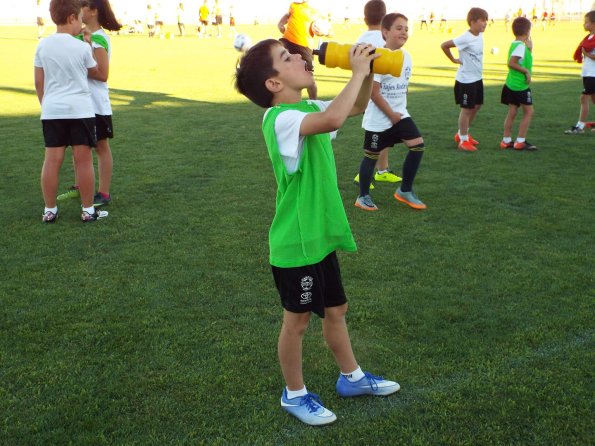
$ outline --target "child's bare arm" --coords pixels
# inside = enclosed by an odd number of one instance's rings
[[[532,82],[531,81],[531,74],[529,70],[521,66],[519,63],[520,58],[516,56],[511,56],[508,63],[508,67],[512,69],[520,72],[524,74],[528,83]]]
[[[289,17],[289,13],[288,13],[281,17],[281,18],[277,25],[280,32],[283,33],[285,32],[285,28],[287,23],[288,23]]]
[[[361,44],[353,46],[350,53],[350,59],[352,70],[352,76],[343,89],[324,112],[308,114],[302,121],[300,129],[300,135],[309,135],[330,132],[336,130],[342,126],[346,119],[356,111],[355,106],[357,101],[363,102],[364,96],[369,99],[371,78],[370,71],[370,63],[380,55],[378,54],[370,54],[374,47],[367,44]],[[357,107],[361,107],[360,103]]]
[[[377,106],[390,120],[394,124],[401,120],[401,114],[393,110],[386,100],[382,95],[380,91],[380,83],[374,82],[372,89],[371,99]]]
[[[453,40],[448,40],[450,41],[446,41],[441,44],[441,48],[445,54],[451,62],[457,64],[461,64],[461,63],[460,59],[454,57],[452,53],[451,48],[456,47]]]
[[[44,92],[44,72],[43,68],[39,67],[34,67],[34,82],[37,96],[40,104],[42,103],[43,96]]]
[[[95,75],[91,75],[91,72],[89,72],[89,77],[102,82],[107,82],[109,74],[109,60],[107,52],[104,48],[95,48],[93,52],[94,57],[97,62],[97,72]]]

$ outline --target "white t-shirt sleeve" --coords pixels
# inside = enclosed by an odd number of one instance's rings
[[[473,35],[469,32],[465,32],[465,33],[453,39],[453,42],[459,51],[465,48],[470,44],[473,39]]]
[[[518,45],[511,54],[510,57],[518,57],[520,62],[525,56],[525,51],[526,49],[525,45]]]
[[[280,154],[283,160],[289,174],[296,172],[299,166],[299,162],[303,151],[304,136],[300,134],[300,130],[301,124],[307,113],[296,110],[288,110],[279,114],[275,121],[275,132]],[[311,101],[317,104],[321,112],[327,109],[331,101],[320,101]]]
[[[92,50],[90,45],[86,45],[87,49],[85,53],[85,65],[87,69],[92,68],[97,66],[97,62],[96,61],[93,57]]]

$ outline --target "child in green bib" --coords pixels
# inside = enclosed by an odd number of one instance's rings
[[[278,342],[278,355],[285,384],[281,398],[282,408],[308,425],[324,425],[336,421],[336,414],[324,407],[319,397],[306,389],[302,371],[302,342],[312,311],[322,318],[323,335],[341,371],[335,387],[341,397],[364,395],[388,395],[399,390],[399,384],[361,370],[354,356],[346,324],[347,301],[342,284],[336,250],[355,251],[356,247],[338,189],[335,163],[329,133],[341,127],[347,118],[365,111],[371,92],[370,64],[378,56],[372,53],[373,46],[365,44],[355,45],[350,52],[352,76],[338,96],[332,101],[302,100],[302,90],[314,85],[313,74],[299,54],[291,54],[278,40],[268,39],[253,46],[241,59],[236,75],[236,89],[257,105],[266,108],[262,128],[277,184],[276,211],[269,233],[270,263],[283,308],[283,322]]]
[[[527,141],[526,137],[533,114],[533,99],[529,85],[531,81],[532,65],[532,42],[530,37],[531,23],[529,19],[522,17],[517,17],[512,24],[512,28],[515,38],[508,51],[508,63],[509,71],[501,95],[501,103],[508,106],[508,112],[505,119],[503,139],[500,143],[500,148],[531,151],[537,150],[536,146]],[[516,141],[512,141],[513,124],[520,107],[524,113],[519,125],[518,134]]]

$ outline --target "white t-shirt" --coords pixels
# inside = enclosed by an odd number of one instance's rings
[[[42,40],[37,47],[34,59],[34,66],[44,69],[44,95],[43,93],[41,119],[77,119],[95,117],[88,81],[88,69],[97,66],[96,62],[93,58],[90,46],[68,34],[62,33],[55,33]]]
[[[112,115],[112,111],[109,96],[109,90],[107,82],[105,82],[93,79],[88,79],[89,87],[92,97],[95,114],[100,115]],[[111,57],[111,43],[109,37],[102,28],[93,33],[94,34],[99,35],[106,39],[108,43],[108,48],[107,52],[108,60],[109,61]],[[92,42],[93,48],[104,48],[100,45],[98,43]]]
[[[524,59],[527,47],[524,43],[519,41],[520,45],[516,46],[516,47],[511,54],[510,57],[518,57],[519,59],[518,63],[521,64],[522,60]]]
[[[363,33],[358,39],[355,43],[367,43],[372,45],[378,48],[383,48],[385,45],[385,41],[380,30],[370,30]]]
[[[582,76],[583,77],[595,77],[595,60],[585,57],[583,57]],[[589,35],[589,40],[594,39],[595,39],[595,35],[591,35],[590,37]],[[595,49],[590,52],[591,55],[595,55]]]
[[[455,79],[462,83],[472,83],[482,79],[483,59],[483,37],[482,33],[476,36],[468,31],[452,40],[459,51],[459,58],[462,62],[458,69]]]
[[[408,85],[411,74],[412,66],[412,62],[410,54],[406,50],[401,49],[404,55],[403,66],[400,77],[396,77],[389,74],[382,75],[374,74],[374,82],[380,83],[380,93],[390,106],[392,110],[401,114],[403,118],[411,117],[407,110],[407,99]],[[362,127],[368,131],[380,132],[391,128],[393,125],[388,116],[370,99],[363,118]]]
[[[303,152],[304,136],[299,133],[302,121],[308,113],[303,112],[296,110],[287,110],[279,114],[275,121],[275,133],[281,157],[289,174],[296,172],[299,166],[300,159]],[[321,112],[325,111],[328,107],[331,101],[310,100],[309,102],[317,104]],[[263,122],[267,114],[270,109],[268,109],[263,118]]]

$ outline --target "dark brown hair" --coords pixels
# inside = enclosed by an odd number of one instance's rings
[[[365,4],[364,9],[364,20],[367,26],[376,26],[380,24],[382,20],[386,13],[386,6],[383,0],[370,0]]]
[[[67,24],[69,17],[74,14],[77,18],[80,13],[81,9],[81,5],[80,0],[51,0],[49,8],[51,17],[53,22],[57,25],[63,25]]]
[[[400,13],[390,13],[386,15],[385,15],[382,20],[381,27],[382,29],[389,30],[396,20],[400,18],[405,19],[403,20],[408,21],[408,18],[404,15]]]
[[[593,10],[585,14],[585,18],[588,19],[591,23],[595,23],[595,10]]]
[[[532,25],[530,20],[524,17],[517,17],[512,23],[511,28],[513,33],[516,37],[521,36],[527,34],[530,30]]]
[[[81,0],[81,7],[88,7],[91,9],[98,11],[98,21],[101,27],[108,30],[113,31],[119,31],[122,27],[122,25],[118,23],[114,13],[108,0]]]
[[[273,94],[265,85],[266,80],[278,74],[278,73],[273,67],[273,59],[271,53],[272,48],[277,45],[283,45],[278,40],[272,39],[267,39],[257,43],[249,49],[241,59],[235,75],[235,87],[237,91],[245,96],[254,103],[266,109],[272,105]]]
[[[467,17],[467,22],[470,26],[472,21],[483,19],[487,21],[488,19],[488,15],[487,11],[481,8],[474,7],[469,10]]]

